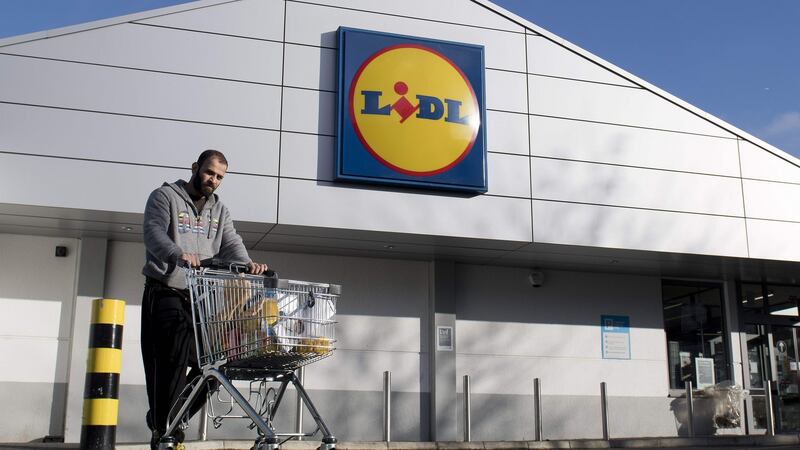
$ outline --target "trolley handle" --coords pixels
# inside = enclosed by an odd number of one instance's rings
[[[219,258],[209,258],[200,261],[200,267],[221,270],[227,270],[234,273],[240,274],[245,273],[249,273],[249,269],[248,265],[223,260]],[[276,272],[269,268],[263,275],[266,278],[278,279],[278,277]]]

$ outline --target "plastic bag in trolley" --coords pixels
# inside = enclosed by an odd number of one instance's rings
[[[333,326],[332,319],[335,314],[335,303],[330,295],[324,292],[315,292],[314,286],[305,283],[301,284],[289,280],[289,288],[277,290],[278,318],[277,322],[273,328],[279,351],[289,353],[317,354],[324,355],[332,350],[332,332],[329,328]]]

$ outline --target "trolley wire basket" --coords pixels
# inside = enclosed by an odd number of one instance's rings
[[[160,450],[174,449],[177,444],[173,436],[178,427],[186,428],[190,406],[201,399],[207,386],[216,386],[217,398],[223,389],[229,394],[228,411],[222,415],[209,414],[217,427],[223,419],[234,418],[249,419],[259,435],[253,448],[257,450],[276,450],[280,445],[280,437],[311,437],[321,431],[323,435],[321,450],[334,450],[337,441],[324,422],[295,373],[298,368],[330,356],[334,350],[336,305],[341,289],[339,285],[280,279],[273,272],[271,276],[246,274],[246,267],[207,260],[203,264],[211,266],[185,270],[192,305],[197,359],[203,374],[186,387],[192,390],[172,408],[178,410],[159,443]],[[291,382],[304,405],[316,422],[318,428],[310,433],[277,433],[272,424],[285,392]],[[245,398],[233,384],[232,380],[250,380],[249,398]],[[243,415],[229,414],[234,404],[241,408]],[[277,390],[266,386],[271,383],[279,383]]]
[[[261,276],[241,274],[224,270],[202,269],[189,274],[189,284],[195,311],[195,322],[198,332],[197,347],[199,365],[203,366],[221,363],[230,368],[264,368],[293,370],[331,355],[334,349],[336,301],[340,292],[339,286],[335,285],[269,278]]]

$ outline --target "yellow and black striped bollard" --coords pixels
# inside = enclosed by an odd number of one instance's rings
[[[117,420],[118,420],[119,386],[122,355],[122,342],[125,304],[124,300],[104,299],[96,299],[93,303],[85,384],[82,427],[80,442],[81,449],[113,449],[115,445]]]

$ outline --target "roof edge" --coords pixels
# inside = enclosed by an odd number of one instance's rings
[[[578,46],[495,4],[488,0],[470,0],[519,24],[528,30],[557,44],[593,62],[673,103],[730,132],[738,138],[749,142],[795,166],[800,167],[800,159],[729,123],[724,121],[709,113],[642,79]]]
[[[154,9],[103,19],[47,30],[39,31],[0,39],[0,48],[7,46],[24,43],[66,35],[125,23],[140,20],[150,19],[166,15],[198,9],[221,4],[237,2],[241,0],[194,0],[186,3]]]

